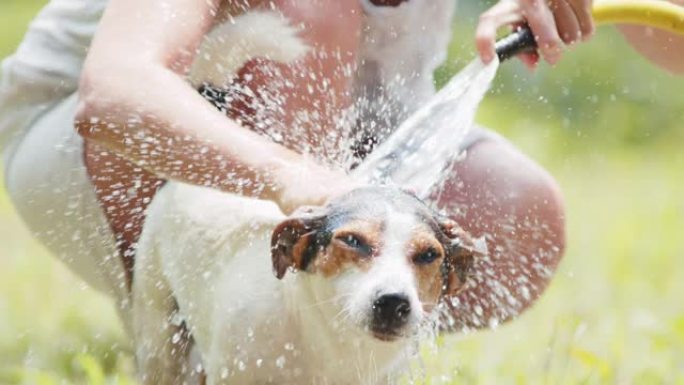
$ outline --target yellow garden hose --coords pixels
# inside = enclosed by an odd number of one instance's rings
[[[617,23],[634,24],[652,27],[680,34],[684,34],[684,7],[662,0],[601,0],[594,3],[592,11],[594,19],[597,24],[613,24]]]
[[[618,23],[643,25],[684,35],[684,7],[662,0],[599,0],[594,3],[592,13],[596,24],[613,24]],[[536,49],[535,37],[529,27],[524,27],[498,41],[495,46],[497,55],[501,61],[505,60],[520,53]]]

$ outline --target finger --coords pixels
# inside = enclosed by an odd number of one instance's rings
[[[531,52],[527,53],[523,53],[517,56],[520,60],[529,70],[534,71],[538,65],[539,57],[538,53],[534,52]]]
[[[536,49],[534,51],[528,52],[524,52],[517,55],[517,57],[530,71],[534,71],[537,67],[539,60],[539,55]],[[521,28],[525,27],[528,25],[522,22],[520,23],[514,23],[512,26],[512,31],[516,31]]]
[[[503,0],[499,2],[480,16],[475,38],[476,42],[476,46],[481,58],[484,63],[488,63],[495,58],[495,43],[497,31],[501,26],[523,21],[519,6],[517,2]]]
[[[539,51],[544,60],[553,65],[560,59],[563,46],[561,39],[558,33],[554,17],[550,9],[543,0],[521,0],[522,12],[535,36],[538,46]]]
[[[591,12],[592,8],[592,0],[567,0],[568,4],[572,9],[576,16],[579,25],[583,40],[587,40],[593,36],[595,28],[593,17]]]
[[[580,40],[582,35],[579,22],[572,8],[566,0],[554,0],[550,3],[550,7],[553,13],[559,35],[564,43],[568,44],[572,44]]]

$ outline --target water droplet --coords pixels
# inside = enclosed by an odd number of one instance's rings
[[[180,342],[181,338],[181,336],[179,332],[173,334],[171,342],[174,344],[176,344]]]

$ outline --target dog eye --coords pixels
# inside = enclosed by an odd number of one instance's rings
[[[352,234],[348,234],[343,236],[339,238],[345,245],[358,251],[364,254],[369,255],[373,252],[370,246],[366,244],[363,240],[356,236]]]
[[[424,265],[429,264],[435,261],[439,256],[438,252],[431,248],[419,254],[414,257],[414,262],[419,265]]]
[[[353,235],[348,235],[344,237],[343,236],[343,240],[348,246],[356,248],[360,247],[362,245],[362,241],[360,239]]]

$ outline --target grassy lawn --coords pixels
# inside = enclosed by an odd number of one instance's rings
[[[413,384],[684,384],[684,125],[684,80],[665,75],[638,58],[613,32],[604,29],[594,41],[572,51],[558,67],[527,74],[518,63],[504,65],[492,91],[481,107],[479,121],[499,130],[547,168],[559,180],[567,200],[569,248],[555,281],[536,306],[517,320],[496,330],[440,339],[438,349],[426,347],[421,361],[412,372]],[[0,384],[134,384],[130,347],[109,301],[85,286],[29,237],[4,192],[0,188]],[[41,1],[4,0],[0,5],[0,58],[12,52]],[[457,38],[448,64],[439,72],[441,80],[461,66],[472,53],[470,42],[473,10],[467,9],[464,24],[455,31]]]

